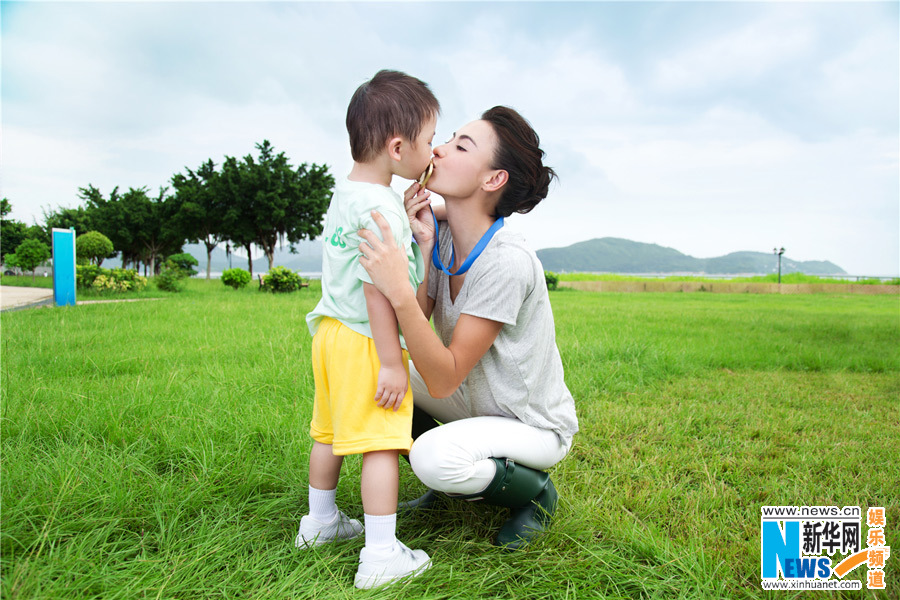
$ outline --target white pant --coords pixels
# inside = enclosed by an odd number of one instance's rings
[[[410,362],[410,378],[415,405],[444,424],[425,433],[415,440],[409,455],[410,463],[415,474],[429,488],[452,494],[473,494],[484,490],[491,482],[496,472],[496,465],[489,457],[508,458],[519,464],[543,471],[559,462],[569,450],[553,431],[533,427],[513,418],[493,416],[471,416],[465,390],[461,387],[448,398],[438,399],[431,397],[421,376]]]

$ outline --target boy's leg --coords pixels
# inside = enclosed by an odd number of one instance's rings
[[[418,574],[430,566],[430,559],[424,551],[410,549],[396,539],[396,518],[399,472],[399,450],[385,450],[365,453],[363,457],[361,489],[365,516],[366,545],[360,555],[360,565],[355,578],[355,585],[359,588],[372,588]]]
[[[363,529],[358,520],[350,519],[342,512],[338,510],[336,503],[336,490],[343,458],[333,454],[331,445],[315,442],[310,454],[309,483],[309,514],[302,518],[299,531],[294,544],[298,547],[307,547],[341,539],[350,539],[360,536]]]
[[[363,457],[361,480],[361,491],[363,507],[366,514],[380,516],[393,514],[396,510],[399,481],[399,450],[385,450],[365,453]]]
[[[332,445],[315,442],[310,454],[309,477],[309,515],[322,523],[329,523],[333,521],[338,512],[336,504],[336,490],[343,460],[343,456],[335,456],[332,451]]]
[[[321,489],[331,489],[336,488],[339,480],[343,457],[334,455],[331,445],[314,441],[313,447],[310,453],[309,482],[311,486]]]

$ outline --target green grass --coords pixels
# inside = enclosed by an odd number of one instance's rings
[[[45,288],[52,289],[53,285],[52,277],[33,277],[30,275],[2,275],[0,278],[0,285],[5,286],[28,287]]]
[[[750,296],[742,295],[553,293],[557,338],[582,425],[571,454],[551,472],[562,499],[551,531],[524,552],[502,553],[488,541],[503,521],[503,509],[463,503],[400,521],[399,538],[432,554],[434,566],[427,574],[400,586],[363,593],[352,588],[361,540],[303,552],[292,548],[298,520],[305,513],[312,384],[305,316],[318,299],[318,286],[285,296],[230,290],[220,283],[191,280],[185,292],[156,301],[20,311],[2,314],[2,366],[0,594],[4,598],[753,598],[800,598],[796,592],[763,593],[759,581],[759,506],[813,504],[886,506],[888,545],[900,534],[900,352],[900,300],[892,296]],[[351,516],[361,516],[358,457],[345,462],[338,502]],[[803,593],[814,598],[899,597],[900,573],[895,556],[887,562],[887,592]],[[401,467],[401,497],[412,497],[424,490],[406,466]]]
[[[762,276],[719,278],[712,278],[700,276],[679,275],[651,278],[638,276],[622,275],[611,273],[558,273],[559,281],[665,281],[688,282],[719,282],[726,281],[740,283],[778,283],[778,274],[770,274]],[[900,285],[900,278],[884,280],[876,278],[850,278],[822,277],[800,273],[782,274],[781,283],[788,284],[844,284],[849,283],[865,285]]]

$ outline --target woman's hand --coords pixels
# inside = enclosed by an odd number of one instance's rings
[[[415,302],[414,292],[409,283],[409,260],[404,249],[397,245],[387,222],[379,212],[372,210],[372,216],[381,231],[383,243],[374,232],[364,229],[359,229],[358,234],[364,241],[360,243],[359,250],[361,254],[359,261],[372,279],[372,283],[393,305],[407,294],[412,295]]]
[[[418,182],[414,182],[406,191],[404,195],[404,202],[412,232],[418,244],[428,250],[433,246],[435,237],[434,232],[434,223],[430,206],[431,201],[430,196],[431,192],[426,189],[421,191]]]

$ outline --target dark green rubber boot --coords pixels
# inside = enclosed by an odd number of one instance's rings
[[[510,459],[491,458],[496,464],[497,470],[494,478],[484,491],[474,494],[456,497],[472,501],[481,500],[488,504],[511,508],[510,518],[504,523],[496,539],[496,544],[506,549],[513,550],[523,547],[548,527],[558,502],[558,494],[547,473],[516,464]]]

